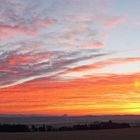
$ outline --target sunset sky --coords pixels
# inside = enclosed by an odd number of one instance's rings
[[[65,114],[72,115],[79,115],[134,114],[140,114],[140,28],[140,0],[0,0],[0,114],[18,114],[61,115]]]

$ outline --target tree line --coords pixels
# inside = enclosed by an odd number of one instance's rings
[[[56,131],[66,131],[83,130],[92,130],[105,129],[109,129],[124,128],[128,128],[131,126],[127,123],[117,123],[110,121],[106,122],[95,122],[91,124],[78,124],[71,126],[62,126],[57,128],[52,126],[49,126],[44,124],[40,126],[32,125],[33,126],[26,125],[16,124],[10,125],[12,124],[0,124],[0,132],[35,132]]]

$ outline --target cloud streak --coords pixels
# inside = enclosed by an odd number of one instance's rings
[[[2,3],[0,13],[1,17],[0,22],[0,39],[1,43],[0,56],[0,81],[1,79],[0,87],[10,86],[23,83],[32,80],[37,79],[41,77],[48,77],[50,80],[50,77],[56,78],[65,73],[69,73],[79,71],[83,72],[86,70],[95,69],[99,69],[103,67],[116,64],[122,61],[126,62],[123,58],[114,61],[115,57],[107,61],[103,60],[104,58],[107,59],[111,56],[110,50],[104,50],[105,46],[105,42],[109,35],[104,31],[103,27],[108,29],[112,28],[125,21],[124,17],[116,16],[111,16],[107,15],[103,16],[100,15],[101,13],[96,9],[97,1],[92,2],[89,0],[87,2],[81,1],[75,1],[71,2],[67,1],[64,1],[60,3],[56,0],[46,2],[42,0],[40,1],[34,2],[31,0],[24,2],[19,0],[15,0],[11,1],[7,0]],[[62,10],[62,7],[68,7],[66,8]],[[81,7],[82,8],[86,9],[81,11]],[[103,30],[101,34],[100,30]],[[104,1],[100,1],[101,3]],[[100,4],[98,8],[100,8]]]
[[[113,28],[120,24],[125,22],[125,19],[122,17],[114,17],[109,19],[108,19],[104,25],[105,28]]]
[[[136,93],[139,93],[139,89],[134,86],[134,82],[136,78],[140,78],[140,73],[130,75],[108,75],[99,77],[99,76],[90,77],[82,79],[77,79],[70,81],[65,82],[65,81],[59,82],[61,81],[50,81],[46,78],[35,80],[31,82],[26,83],[12,87],[1,89],[0,93],[0,97],[2,100],[0,105],[2,113],[9,113],[9,106],[10,108],[10,113],[23,114],[37,114],[35,113],[44,114],[51,114],[56,115],[66,113],[74,115],[83,115],[86,113],[96,114],[100,115],[113,113],[116,114],[120,114],[127,113],[129,109],[134,110],[136,106],[139,107],[139,95]],[[135,114],[135,112],[129,112],[130,114]],[[134,105],[134,106],[130,106],[130,103]],[[10,94],[14,92],[16,94]],[[63,90],[63,95],[62,93]]]

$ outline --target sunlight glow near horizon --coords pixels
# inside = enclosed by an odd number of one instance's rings
[[[134,83],[134,85],[137,89],[138,88],[140,87],[140,81],[138,80],[137,79]]]

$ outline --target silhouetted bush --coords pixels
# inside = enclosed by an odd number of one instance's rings
[[[98,122],[97,124],[97,122],[90,124],[79,124],[71,126],[65,126],[57,128],[55,128],[51,126],[46,126],[44,123],[43,125],[38,127],[34,125],[33,124],[30,128],[28,125],[19,125],[21,124],[14,125],[4,124],[0,124],[0,132],[33,132],[40,131],[38,132],[43,131],[41,132],[46,131],[66,131],[83,130],[92,130],[105,129],[109,129],[124,128],[128,128],[131,126],[127,123],[115,123],[111,121],[107,121],[109,122]]]
[[[0,132],[29,132],[30,130],[28,126],[26,125],[14,125],[2,124],[4,125],[0,125]]]
[[[104,129],[108,129],[123,128],[128,128],[131,126],[127,123],[114,123],[111,121],[107,121],[109,122],[100,122],[87,125],[88,124],[80,125],[82,124],[74,125],[71,127],[64,126],[66,127],[61,127],[57,130],[61,131],[65,131],[80,130],[93,130]]]

